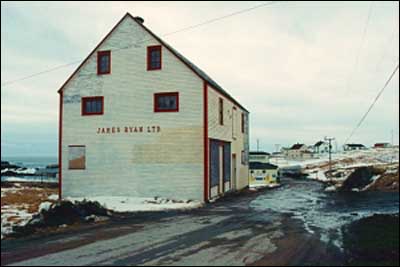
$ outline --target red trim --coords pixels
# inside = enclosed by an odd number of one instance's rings
[[[62,131],[63,111],[63,92],[61,91],[59,95],[60,100],[59,101],[59,131],[58,150],[58,155],[59,175],[59,182],[58,187],[59,200],[63,199],[62,198]]]
[[[129,17],[145,30],[154,38],[158,41],[185,65],[197,76],[201,79],[204,80],[204,78],[197,73],[192,66],[187,63],[180,58],[177,54],[178,53],[166,45],[165,44],[163,40],[162,40],[151,31],[143,24],[137,21],[130,13],[126,13],[120,20],[112,29],[100,42],[78,67],[71,75],[67,80],[60,88],[58,92],[62,91],[67,84],[74,76],[83,66],[94,53],[104,42],[114,31],[121,23],[126,17]],[[224,96],[228,99],[233,103],[237,105],[242,109],[248,112],[244,107],[231,96],[227,93],[220,93],[222,92],[212,88],[220,94]]]
[[[84,116],[101,115],[105,114],[104,113],[104,97],[102,96],[93,96],[89,97],[82,97],[81,102],[81,115]],[[94,101],[95,100],[101,100],[102,106],[102,110],[99,112],[86,112],[85,107],[86,102],[90,101]]]
[[[165,93],[155,93],[153,99],[153,108],[154,112],[179,112],[179,92],[167,92]],[[157,105],[157,98],[161,96],[175,96],[177,99],[177,107],[174,109],[160,109]]]
[[[156,45],[152,46],[148,46],[147,49],[147,69],[148,71],[157,70],[161,70],[162,68],[162,46],[160,45]],[[158,67],[151,67],[151,53],[154,51],[159,51],[160,53],[160,66]]]
[[[210,197],[209,184],[209,152],[208,125],[208,89],[207,82],[203,80],[203,107],[204,113],[203,111],[204,131],[203,141],[204,151],[204,201],[207,203]]]
[[[110,74],[111,72],[111,51],[109,50],[105,51],[98,51],[97,54],[97,74],[99,75]],[[102,72],[100,66],[101,61],[101,57],[103,57],[104,56],[108,56],[108,69]]]
[[[219,98],[219,107],[218,105],[219,111],[219,123],[220,125],[224,125],[224,111],[223,102],[223,98]]]
[[[180,58],[177,54],[177,52],[165,45],[164,41],[163,41],[151,31],[143,24],[137,21],[130,13],[126,13],[125,15],[112,29],[101,41],[96,47],[86,58],[78,67],[61,87],[59,91],[63,90],[66,85],[83,66],[93,54],[104,42],[114,31],[121,23],[126,17],[129,17],[145,30],[154,38],[158,41],[167,49],[174,55],[185,65],[197,76],[201,79],[204,80],[204,78],[197,73],[192,66],[187,63]],[[227,93],[222,93],[224,96],[244,110],[248,112],[244,107],[231,96]],[[221,92],[213,88],[215,90],[219,93],[221,94]]]
[[[134,17],[128,13],[123,17],[118,21],[118,22],[111,30],[100,42],[90,53],[82,62],[78,67],[64,83],[60,88],[58,91],[59,92],[63,91],[64,88],[75,75],[83,66],[89,59],[98,49],[104,42],[114,31],[122,22],[127,16],[130,16],[132,18]]]

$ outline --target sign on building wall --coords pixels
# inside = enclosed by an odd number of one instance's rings
[[[122,134],[143,133],[157,133],[161,132],[161,127],[157,125],[158,126],[132,126],[114,127],[116,126],[110,127],[103,127],[97,128],[96,133],[99,134],[118,134],[122,133]]]

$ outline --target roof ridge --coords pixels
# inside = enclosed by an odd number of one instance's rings
[[[213,87],[223,95],[229,99],[234,103],[247,112],[250,112],[244,107],[215,81],[207,74],[179,52],[170,45],[165,41],[163,40],[149,29],[143,24],[138,22],[132,14],[127,11],[125,14],[119,21],[111,30],[88,55],[60,88],[58,91],[59,93],[63,90],[66,85],[75,75],[87,61],[101,45],[121,23],[126,17],[130,17],[134,21],[153,37],[158,41],[180,60],[190,69],[197,75],[206,82]]]

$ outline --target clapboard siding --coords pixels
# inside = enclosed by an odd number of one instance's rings
[[[203,81],[163,46],[162,51],[162,71],[147,71],[146,52],[147,46],[160,44],[130,17],[126,17],[108,38],[103,43],[97,50],[111,50],[111,75],[97,75],[97,53],[93,54],[68,83],[63,88],[62,154],[62,187],[63,197],[82,197],[106,195],[151,197],[156,195],[203,200],[203,98]],[[179,92],[179,113],[153,113],[153,94],[159,92]],[[104,116],[81,116],[81,98],[85,96],[104,96]],[[68,148],[70,144],[86,146],[86,170],[68,170]],[[126,126],[161,126],[160,133],[134,133],[96,134],[98,127],[123,127]]]
[[[229,142],[231,142],[231,153],[236,153],[237,167],[237,172],[236,189],[241,189],[248,186],[248,176],[249,172],[248,165],[242,164],[241,157],[242,151],[245,151],[245,141],[249,139],[248,131],[242,134],[241,127],[241,114],[243,113],[247,114],[247,110],[246,112],[209,85],[208,87],[208,128],[209,138]],[[223,125],[220,125],[219,120],[219,99],[223,98],[223,107],[224,121]]]

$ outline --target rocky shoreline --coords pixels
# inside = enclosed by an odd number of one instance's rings
[[[399,163],[392,163],[390,164],[380,164],[361,166],[357,166],[341,168],[334,168],[330,171],[325,169],[314,166],[308,166],[303,169],[303,173],[307,178],[323,182],[326,186],[326,191],[351,192],[371,191],[390,192],[399,192]]]
[[[44,168],[29,168],[16,165],[11,163],[7,161],[1,161],[1,177],[34,177],[32,176],[41,177],[49,177],[56,178],[58,174],[58,168],[59,168],[57,164],[52,164],[48,165]]]

